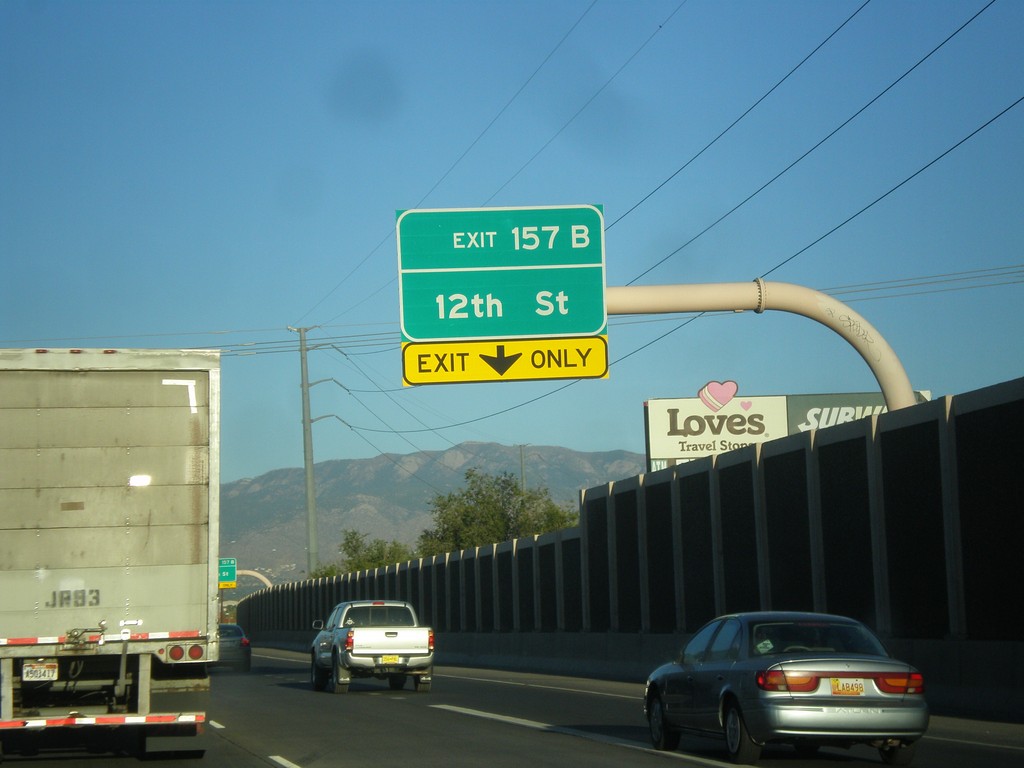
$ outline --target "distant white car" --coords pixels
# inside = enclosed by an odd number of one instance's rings
[[[696,632],[676,661],[655,669],[647,679],[643,703],[653,745],[663,751],[676,749],[683,731],[723,737],[732,762],[750,764],[758,761],[763,745],[771,742],[790,743],[801,753],[811,754],[824,745],[848,747],[856,743],[876,746],[885,764],[908,765],[929,722],[929,711],[924,698],[924,676],[908,664],[891,658],[877,638],[864,624],[841,616],[811,613],[757,612],[718,617]]]
[[[312,627],[320,631],[311,645],[311,685],[315,691],[326,690],[329,682],[334,693],[347,693],[352,677],[369,677],[387,679],[392,690],[401,690],[411,675],[416,691],[430,692],[434,647],[434,633],[430,627],[420,625],[412,605],[402,601],[364,600],[343,602],[334,607],[327,621],[316,620]]]

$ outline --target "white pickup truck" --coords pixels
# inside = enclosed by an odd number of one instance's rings
[[[402,690],[408,677],[412,677],[416,691],[430,692],[434,646],[434,634],[432,628],[420,625],[413,607],[406,602],[390,600],[362,600],[343,602],[335,606],[327,621],[316,620],[312,627],[319,631],[311,646],[311,684],[315,691],[325,690],[330,682],[333,693],[346,693],[352,677],[371,677],[387,679],[392,690]]]

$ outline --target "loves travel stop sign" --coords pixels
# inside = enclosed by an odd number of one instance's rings
[[[402,340],[403,382],[408,385],[572,378],[605,378],[608,374],[603,212],[595,205],[528,208],[419,209],[398,212],[396,227]]]

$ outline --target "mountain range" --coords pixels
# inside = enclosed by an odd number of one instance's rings
[[[489,475],[511,474],[528,488],[546,488],[555,503],[576,511],[580,490],[636,475],[644,470],[644,456],[627,451],[581,452],[555,446],[507,446],[494,443],[466,442],[442,451],[427,451],[404,455],[386,454],[366,459],[332,460],[315,464],[318,560],[321,565],[338,561],[343,531],[353,529],[373,539],[395,540],[414,547],[422,531],[434,526],[429,504],[435,497],[465,488],[465,471],[473,469]],[[276,583],[304,578],[307,568],[307,520],[304,468],[277,469],[258,476],[221,485],[220,556],[235,557],[240,570],[258,570]],[[255,580],[249,589],[241,582],[238,590],[245,594],[257,586]]]

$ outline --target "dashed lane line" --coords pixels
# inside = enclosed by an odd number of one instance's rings
[[[720,768],[732,764],[719,761],[678,753],[655,750],[621,738],[603,735],[531,720],[450,705],[430,705],[432,708],[528,728],[535,730],[573,736],[591,741],[657,755],[661,757],[688,761],[692,763]]]

